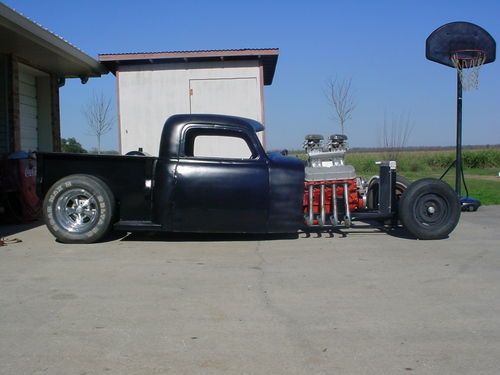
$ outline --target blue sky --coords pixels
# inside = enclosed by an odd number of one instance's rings
[[[500,38],[500,2],[496,0],[473,1],[468,0],[404,1],[259,1],[132,1],[4,0],[6,4],[63,37],[93,57],[100,53],[211,49],[279,47],[280,53],[273,85],[265,88],[265,102],[268,148],[299,148],[304,135],[308,133],[330,134],[340,131],[323,94],[324,83],[329,77],[351,78],[357,104],[353,117],[345,127],[352,147],[379,147],[385,113],[389,117],[410,114],[413,124],[409,145],[453,145],[455,140],[456,76],[454,70],[425,59],[425,40],[432,31],[443,24],[454,21],[469,21],[482,26],[495,38]],[[500,144],[500,61],[484,66],[479,90],[464,93],[464,144]],[[63,137],[76,137],[87,149],[95,146],[96,140],[88,134],[81,108],[93,92],[103,92],[115,102],[115,77],[109,74],[83,85],[77,80],[69,80],[61,90],[61,121]],[[104,148],[117,149],[117,126],[103,140]]]

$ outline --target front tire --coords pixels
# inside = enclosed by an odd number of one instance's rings
[[[460,202],[457,195],[449,185],[440,180],[430,178],[426,178],[417,181],[410,185],[407,190],[403,193],[399,202],[399,218],[405,229],[411,234],[418,239],[428,240],[445,238],[451,233],[458,223],[460,215]]]
[[[108,186],[101,180],[95,177],[86,175],[71,175],[57,181],[48,191],[44,200],[43,211],[45,222],[50,232],[60,241],[64,243],[92,243],[101,239],[108,231],[110,227],[115,208],[115,203],[113,195]]]
[[[366,206],[368,209],[375,210],[379,208],[379,186],[380,184],[378,176],[371,178],[367,190],[367,195]],[[396,182],[395,187],[396,199],[398,202],[401,196],[411,183],[408,179],[400,175],[396,175]]]

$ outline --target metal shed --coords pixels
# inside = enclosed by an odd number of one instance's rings
[[[179,113],[198,113],[225,114],[245,117],[264,122],[264,86],[272,84],[279,52],[277,48],[260,49],[216,50],[107,54],[100,54],[99,59],[108,69],[116,75],[119,119],[120,150],[122,153],[140,149],[152,155],[157,155],[160,135],[165,121],[169,116]],[[265,134],[261,133],[261,140],[265,145]]]

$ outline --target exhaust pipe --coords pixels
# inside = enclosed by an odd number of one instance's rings
[[[338,211],[337,202],[336,189],[337,185],[336,184],[332,184],[332,214],[333,214],[330,219],[332,224],[335,226],[337,226],[339,221],[338,220]]]
[[[313,199],[313,186],[312,184],[308,186],[309,209],[309,214],[308,221],[308,225],[311,226],[313,225],[314,216]]]
[[[349,198],[348,183],[344,183],[344,190],[345,210],[345,214],[344,223],[346,228],[349,228],[351,225],[351,217],[349,205]]]

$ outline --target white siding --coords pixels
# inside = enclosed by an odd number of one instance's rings
[[[20,124],[21,150],[28,151],[34,151],[38,149],[38,144],[37,101],[37,96],[36,79],[34,75],[23,69],[19,69],[19,100]]]
[[[9,152],[9,139],[8,122],[7,85],[7,59],[5,55],[0,55],[0,154]]]
[[[118,75],[121,152],[123,153],[143,147],[144,152],[157,156],[161,132],[165,121],[169,116],[179,113],[217,113],[237,115],[262,121],[260,68],[257,61],[243,61],[239,62],[189,63],[125,66],[120,68]],[[194,96],[189,95],[192,87]]]

